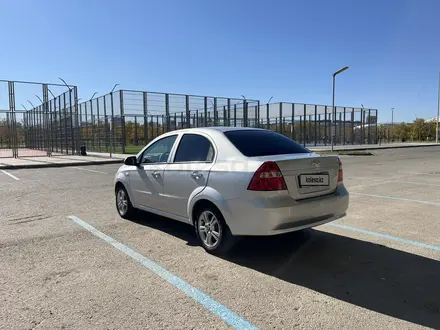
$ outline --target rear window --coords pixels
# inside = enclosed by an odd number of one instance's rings
[[[228,131],[224,133],[231,143],[245,156],[250,157],[287,154],[309,153],[311,152],[289,138],[285,136],[271,131],[263,130],[235,130],[233,131]]]

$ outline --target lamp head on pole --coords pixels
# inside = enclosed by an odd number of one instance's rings
[[[348,69],[350,68],[347,66],[346,66],[341,69],[333,73],[333,75],[334,77],[339,74]]]

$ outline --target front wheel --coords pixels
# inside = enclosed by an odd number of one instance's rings
[[[134,209],[132,205],[127,192],[125,188],[121,185],[119,185],[116,189],[116,207],[120,216],[125,219],[129,219],[133,214],[134,213]]]
[[[225,222],[223,217],[219,211],[212,207],[205,207],[198,212],[195,225],[197,236],[203,248],[208,252],[214,254],[225,254],[233,247],[235,240],[228,227]]]

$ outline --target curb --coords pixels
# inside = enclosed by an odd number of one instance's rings
[[[63,167],[80,166],[99,165],[114,164],[118,163],[123,164],[122,160],[118,159],[114,159],[116,160],[96,161],[79,162],[57,163],[47,163],[43,164],[15,165],[0,165],[0,170],[3,169],[27,169],[50,168]]]
[[[334,148],[334,151],[342,152],[363,151],[372,151],[377,150],[394,149],[407,148],[436,147],[440,147],[440,144],[431,144],[429,145],[415,145],[395,146],[387,146],[381,147],[383,146],[371,148],[366,147],[368,148],[340,149]],[[309,149],[315,152],[331,152],[331,149]]]

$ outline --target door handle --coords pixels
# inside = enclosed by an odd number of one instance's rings
[[[195,171],[191,173],[191,177],[193,177],[195,179],[199,179],[203,177],[203,175],[197,171]]]
[[[155,171],[152,172],[153,177],[157,178],[158,177],[160,176],[160,172],[155,170]]]

